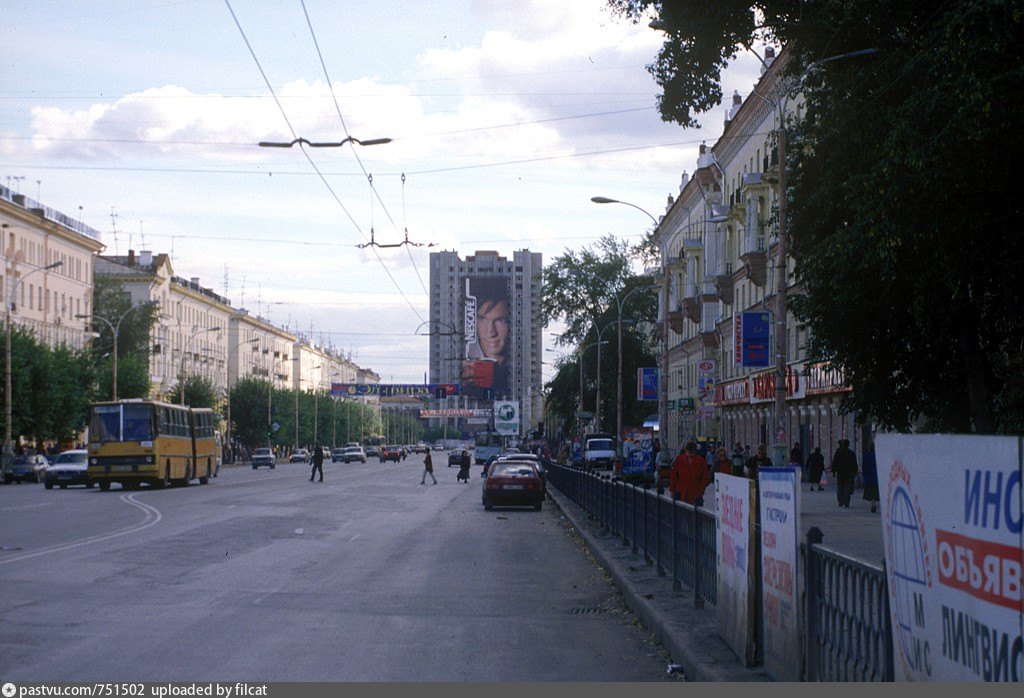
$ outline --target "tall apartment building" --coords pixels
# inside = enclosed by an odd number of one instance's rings
[[[460,384],[460,396],[435,400],[434,408],[490,408],[494,400],[518,401],[520,408],[520,434],[526,433],[542,420],[542,328],[540,322],[540,303],[542,254],[523,249],[514,252],[511,260],[493,251],[478,251],[462,260],[455,251],[433,252],[430,256],[429,373],[431,382]],[[503,299],[507,305],[507,340],[501,348],[504,356],[493,362],[488,361],[493,344],[482,333],[491,329],[490,309],[501,305]],[[477,375],[478,383],[475,387],[464,380],[463,368],[467,360],[487,371]],[[458,426],[466,427],[465,420],[459,420]]]

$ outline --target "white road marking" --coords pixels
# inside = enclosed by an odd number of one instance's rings
[[[155,507],[138,501],[134,499],[135,494],[124,494],[120,496],[120,500],[143,511],[146,515],[141,522],[115,532],[94,536],[71,542],[59,544],[0,560],[0,565],[32,558],[51,553],[67,550],[108,540],[143,530],[156,524],[162,519],[162,515]]]

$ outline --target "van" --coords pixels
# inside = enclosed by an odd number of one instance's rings
[[[584,435],[583,458],[583,466],[586,471],[601,470],[611,470],[614,466],[616,454],[615,449],[615,440],[612,434],[605,433],[590,433]]]

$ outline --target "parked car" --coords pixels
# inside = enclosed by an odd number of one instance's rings
[[[270,448],[255,448],[252,454],[252,468],[255,469],[262,466],[267,466],[271,469],[274,469],[276,464],[276,457]]]
[[[514,461],[524,461],[533,463],[537,468],[543,482],[546,486],[546,469],[540,457],[532,453],[521,452],[517,453],[503,454],[498,456],[496,460],[501,462]]]
[[[402,455],[400,447],[397,445],[386,445],[381,448],[379,455],[380,462],[394,461],[399,463]]]
[[[72,485],[83,485],[89,489],[94,485],[87,474],[88,458],[88,451],[84,449],[73,449],[61,453],[56,456],[52,465],[47,468],[44,477],[44,484],[46,489],[51,489],[56,485],[62,489]]]
[[[342,459],[344,463],[349,463],[357,461],[365,464],[367,460],[367,455],[362,446],[355,445],[344,449]]]
[[[292,452],[289,458],[289,463],[309,463],[311,459],[310,453],[304,448],[298,448]]]
[[[541,510],[545,494],[543,482],[536,466],[528,461],[503,461],[497,460],[490,467],[484,480],[482,499],[485,510],[491,511],[494,506],[532,506],[534,510]]]
[[[11,460],[3,470],[3,478],[5,483],[10,484],[13,480],[20,483],[27,480],[31,480],[38,483],[43,481],[45,472],[48,467],[48,462],[45,456],[37,454],[16,456]]]

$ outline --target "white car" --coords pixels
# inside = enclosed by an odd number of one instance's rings
[[[87,473],[88,461],[88,451],[83,449],[74,449],[63,452],[56,456],[53,464],[45,470],[44,483],[46,489],[51,489],[56,485],[62,489],[72,485],[81,484],[88,488],[94,486]]]
[[[294,463],[298,462],[303,463],[307,463],[311,461],[311,457],[306,448],[298,448],[292,452],[289,458],[289,463]]]
[[[356,462],[367,463],[367,454],[361,446],[355,445],[346,448],[339,459],[346,463]]]

